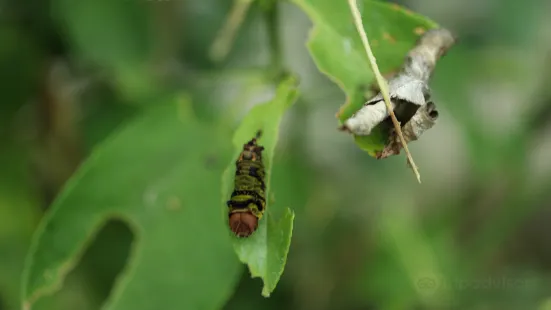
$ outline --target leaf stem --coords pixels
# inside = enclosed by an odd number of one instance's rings
[[[390,103],[389,92],[387,82],[380,72],[377,65],[375,56],[374,56],[369,43],[368,38],[364,29],[361,15],[357,7],[356,0],[347,0],[351,10],[356,27],[359,33],[366,52],[370,63],[371,68],[374,73],[388,111],[394,125],[395,130],[399,137],[403,148],[404,149],[409,163],[416,176],[419,183],[421,184],[420,175],[407,146],[401,130],[400,125],[394,113]]]
[[[219,62],[225,59],[234,42],[238,30],[245,18],[247,11],[254,0],[234,0],[233,6],[224,24],[218,33],[209,51],[209,55],[214,62]]]

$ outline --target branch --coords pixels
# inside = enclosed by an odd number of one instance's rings
[[[353,16],[356,27],[359,33],[370,63],[371,68],[374,73],[382,94],[386,107],[391,118],[395,129],[400,139],[400,142],[407,156],[408,162],[415,174],[419,183],[421,184],[420,175],[407,146],[401,130],[400,125],[393,111],[390,100],[387,82],[379,71],[378,67],[363,26],[361,15],[357,7],[356,0],[347,0]]]
[[[222,61],[227,55],[233,43],[238,30],[242,23],[253,0],[234,0],[233,6],[223,26],[218,33],[209,51],[209,55],[213,61],[218,62]]]

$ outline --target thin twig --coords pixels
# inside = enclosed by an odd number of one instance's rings
[[[218,62],[222,61],[227,55],[234,41],[237,31],[242,23],[253,0],[234,0],[233,6],[224,24],[218,33],[209,51],[209,55],[213,61]]]
[[[369,43],[368,38],[364,29],[361,15],[357,7],[356,0],[348,0],[349,5],[353,16],[356,27],[359,33],[366,52],[369,59],[371,68],[374,73],[388,111],[394,125],[396,132],[398,135],[403,148],[404,149],[409,163],[416,176],[419,183],[421,184],[420,175],[407,146],[401,130],[400,125],[394,113],[390,103],[389,92],[387,82],[380,72],[377,65],[375,56],[374,56]]]

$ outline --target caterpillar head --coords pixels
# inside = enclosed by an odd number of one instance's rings
[[[262,152],[264,149],[264,147],[256,145],[256,141],[253,139],[248,143],[244,145],[243,150],[240,157],[241,160],[250,160],[254,161],[261,160],[262,158]]]
[[[448,30],[443,28],[436,29],[432,29],[424,33],[420,38],[417,43],[418,46],[423,46],[430,49],[434,49],[437,53],[437,59],[445,55],[450,48],[456,43],[458,39],[457,36]]]
[[[246,211],[244,212],[235,212],[230,214],[229,219],[229,225],[233,233],[238,237],[247,237],[251,235],[257,228],[258,224],[258,218],[250,211]]]

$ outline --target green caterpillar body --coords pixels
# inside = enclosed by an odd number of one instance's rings
[[[229,210],[229,225],[233,233],[239,237],[248,237],[258,228],[258,220],[260,220],[264,212],[266,203],[265,194],[265,169],[262,160],[262,152],[265,148],[258,145],[257,141],[262,133],[259,131],[256,136],[244,145],[239,157],[236,162],[236,169],[234,187],[230,200],[227,203]]]

